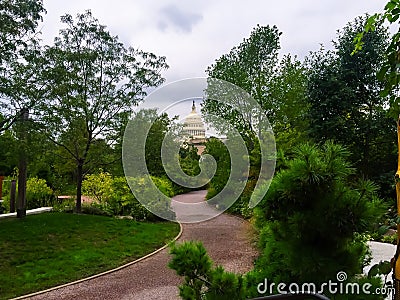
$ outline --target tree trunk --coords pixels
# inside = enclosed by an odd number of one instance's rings
[[[29,117],[29,113],[27,109],[23,109],[23,112],[21,113],[21,117],[19,129],[19,137],[20,149],[18,167],[18,185],[17,208],[17,218],[24,218],[26,215],[26,192],[27,170],[27,128],[26,124]]]
[[[15,207],[16,191],[16,180],[13,179],[11,182],[10,197],[10,213],[14,213],[15,211]]]
[[[18,186],[17,207],[17,218],[24,218],[26,215],[26,192],[27,170],[27,163],[25,158],[20,158],[18,166],[19,171],[18,176]]]
[[[77,185],[76,204],[76,211],[77,213],[81,213],[81,202],[82,190],[83,172],[83,161],[79,160],[78,162],[77,169]]]

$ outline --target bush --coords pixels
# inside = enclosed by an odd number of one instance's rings
[[[112,215],[130,215],[137,220],[156,220],[159,218],[153,214],[135,198],[131,190],[125,177],[113,177],[107,173],[91,174],[84,181],[82,187],[85,194],[93,198],[96,202],[91,204],[91,213],[97,212],[101,214]],[[143,195],[147,199],[146,206],[150,206],[161,212],[163,217],[173,218],[173,213],[170,208],[170,202],[165,199],[155,199],[153,194],[148,186],[150,179],[154,183],[161,192],[169,198],[175,195],[172,183],[166,178],[151,177],[142,178],[129,178],[130,184]]]
[[[156,220],[160,217],[166,219],[174,219],[175,215],[171,208],[171,203],[167,194],[163,196],[159,194],[155,195],[154,191],[151,187],[151,180],[155,184],[160,184],[157,187],[161,192],[170,193],[172,192],[172,187],[168,188],[168,186],[164,180],[158,180],[154,181],[154,177],[147,176],[142,178],[128,178],[129,183],[130,187],[140,194],[143,200],[145,200],[144,206],[152,211],[156,211],[158,214],[158,216],[153,215],[152,213],[148,212],[147,219],[151,218],[152,220]]]
[[[113,191],[112,187],[113,183],[113,178],[108,172],[102,172],[98,174],[93,174],[86,176],[84,181],[82,183],[82,190],[84,194],[89,196],[95,200],[99,203],[103,203],[107,202],[108,198],[112,195]]]
[[[151,176],[151,179],[159,190],[165,195],[168,197],[172,197],[176,195],[172,182],[165,177],[157,177]]]
[[[54,206],[56,197],[52,189],[49,187],[44,179],[40,179],[36,177],[32,177],[27,180],[26,187],[26,209],[33,209],[37,208],[44,207]],[[9,212],[10,206],[10,182],[11,178],[7,178],[7,183],[3,187],[3,198],[4,202],[3,205],[6,212]],[[18,194],[18,183],[17,181],[16,192],[16,197],[15,201],[17,202]],[[17,203],[14,204],[17,206]]]
[[[214,299],[227,299],[231,300],[238,299],[246,299],[246,288],[245,281],[243,276],[225,271],[221,266],[212,267],[213,263],[207,254],[206,250],[201,242],[188,241],[178,245],[174,244],[171,246],[170,253],[173,256],[168,266],[176,271],[177,274],[184,277],[184,283],[179,288],[181,298],[187,300]]]
[[[36,177],[27,179],[26,196],[26,208],[31,209],[48,206],[53,206],[54,204],[55,197],[54,193],[50,187],[48,187],[46,182],[44,179],[40,179]]]

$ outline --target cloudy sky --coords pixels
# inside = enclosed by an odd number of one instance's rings
[[[90,8],[95,17],[108,27],[112,34],[117,35],[125,44],[166,57],[170,68],[162,75],[170,82],[180,79],[205,76],[204,70],[223,54],[228,52],[245,38],[257,24],[264,25],[276,25],[282,33],[280,55],[290,53],[302,59],[311,51],[318,50],[322,43],[328,48],[336,35],[336,30],[342,28],[357,16],[382,11],[387,0],[290,0],[282,1],[260,0],[239,1],[235,0],[193,0],[189,1],[167,0],[163,1],[147,0],[73,0],[67,1],[43,0],[47,11],[41,28],[45,43],[51,43],[60,28],[60,16],[66,13],[74,15]]]

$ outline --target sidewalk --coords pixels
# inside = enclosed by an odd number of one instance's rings
[[[372,259],[370,263],[367,267],[364,268],[364,273],[366,273],[367,274],[370,268],[381,261],[390,261],[393,256],[394,256],[396,249],[396,245],[385,243],[370,241],[368,243],[370,247],[372,254]]]
[[[27,215],[37,214],[47,212],[53,211],[51,210],[54,208],[50,207],[42,207],[40,208],[39,208],[28,210],[26,212]],[[0,214],[0,219],[3,218],[16,217],[17,215],[17,213],[15,212],[13,213]]]

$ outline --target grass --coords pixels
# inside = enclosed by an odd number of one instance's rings
[[[113,268],[141,257],[164,245],[174,238],[179,233],[179,225],[171,222],[148,223],[100,216],[59,213],[46,213],[37,215],[31,215],[23,219],[0,219],[0,298],[4,299],[34,292],[89,276]]]

